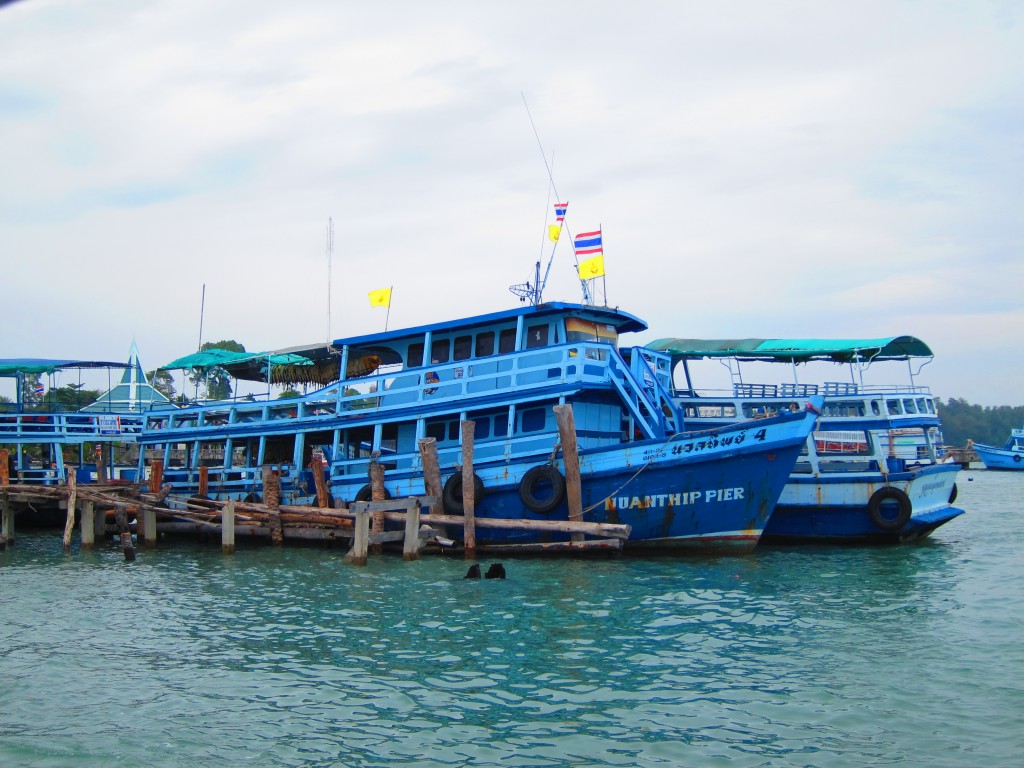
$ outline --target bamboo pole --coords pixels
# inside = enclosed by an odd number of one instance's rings
[[[471,421],[461,421],[462,443],[462,485],[464,528],[464,538],[465,558],[472,559],[475,555],[476,544],[473,457],[475,422]]]
[[[68,495],[65,526],[62,543],[63,551],[66,552],[70,551],[72,535],[74,526],[76,507],[76,473],[74,468],[69,468],[67,480],[68,490]]]
[[[573,522],[579,522],[583,521],[581,482],[576,431],[572,406],[568,404],[553,407],[558,427],[565,468],[566,493],[568,509],[568,519]],[[583,540],[583,533],[573,533],[571,538],[575,543]]]

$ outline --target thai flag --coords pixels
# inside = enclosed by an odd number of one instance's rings
[[[35,396],[42,396],[45,391],[45,387],[41,384],[39,384],[34,387],[34,392]]]
[[[602,232],[599,230],[594,232],[579,233],[574,239],[574,246],[576,254],[582,256],[582,255],[599,254],[603,252],[602,241]]]
[[[556,222],[563,222],[566,212],[568,203],[556,203],[555,206]]]

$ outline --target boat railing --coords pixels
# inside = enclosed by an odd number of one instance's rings
[[[158,443],[166,432],[182,432],[244,424],[270,425],[280,420],[292,420],[296,430],[308,430],[338,417],[376,421],[383,415],[408,410],[443,413],[474,408],[474,402],[492,401],[496,398],[527,399],[534,393],[548,393],[583,386],[616,384],[635,408],[641,403],[654,410],[614,348],[605,343],[574,343],[532,349],[491,358],[480,358],[403,370],[339,382],[305,396],[265,402],[204,405],[166,411],[151,411],[145,415],[145,443]]]
[[[43,443],[50,442],[61,443],[102,442],[119,441],[134,442],[136,436],[141,432],[144,419],[141,414],[117,414],[70,412],[40,413],[23,413],[0,415],[0,443]]]

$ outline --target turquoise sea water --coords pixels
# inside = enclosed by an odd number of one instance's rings
[[[115,542],[90,552],[61,553],[59,532],[22,532],[0,562],[0,766],[863,766],[1018,766],[1024,758],[1024,558],[1024,476],[974,470],[961,473],[959,503],[969,511],[922,542],[908,547],[764,549],[744,558],[504,559],[508,580],[466,581],[464,561],[431,556],[409,564],[394,556],[374,556],[366,568],[344,565],[340,549],[250,545],[227,557],[214,544],[175,540],[126,563]]]

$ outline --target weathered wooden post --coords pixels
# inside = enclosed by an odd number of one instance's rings
[[[354,528],[351,548],[343,561],[350,564],[359,565],[367,565],[370,522],[370,514],[365,503],[355,502],[352,506],[352,510],[355,514]]]
[[[142,533],[141,537],[144,544],[148,547],[155,547],[157,543],[157,539],[156,510],[148,505],[139,512],[137,512],[137,519],[142,525]]]
[[[209,486],[209,467],[205,466],[200,466],[198,472],[198,495],[203,498],[208,497],[209,493],[208,484]]]
[[[279,511],[280,501],[280,477],[272,467],[265,465],[262,469],[262,475],[264,494],[264,502],[268,509],[268,524],[270,529],[272,545],[279,546],[283,544],[283,529]]]
[[[116,506],[115,516],[125,560],[127,562],[131,562],[135,560],[136,555],[131,533],[128,523],[127,510],[126,505],[120,504]]]
[[[94,532],[96,540],[104,540],[106,535],[106,510],[102,509],[94,510]]]
[[[107,472],[107,468],[109,460],[109,446],[105,443],[99,443],[97,453],[97,483],[101,484],[106,483],[108,479]]]
[[[317,495],[318,506],[322,508],[329,508],[331,504],[330,496],[324,472],[323,462],[319,458],[314,456],[313,460],[310,465],[313,474]]]
[[[475,528],[475,504],[473,458],[475,427],[475,421],[461,421],[462,445],[462,488],[464,519],[464,542],[465,558],[470,559],[475,558],[476,545]]]
[[[9,514],[10,504],[6,490],[2,490],[2,487],[8,485],[10,480],[9,471],[9,454],[7,449],[0,449],[0,551],[4,550],[9,542],[13,544],[14,539],[13,532],[13,514]]]
[[[435,437],[419,439],[419,448],[423,470],[425,494],[437,498],[437,508],[430,511],[434,514],[446,514],[443,503],[443,490]]]
[[[565,468],[566,494],[568,509],[568,520],[575,522],[583,522],[581,482],[577,441],[572,405],[566,404],[553,407],[558,427]],[[572,541],[584,541],[584,533],[574,533],[570,535]]]
[[[93,548],[95,542],[96,535],[95,514],[95,505],[93,501],[85,501],[83,504],[80,524],[81,540],[81,545],[83,549]]]
[[[149,492],[154,494],[158,493],[161,489],[163,474],[163,459],[153,459],[150,466],[149,487]]]
[[[225,506],[221,513],[222,551],[225,554],[234,554],[235,550],[235,500],[230,500]]]
[[[73,467],[69,467],[67,480],[68,488],[68,492],[66,520],[62,544],[64,553],[70,551],[72,534],[74,525],[76,510],[76,472]]]
[[[404,535],[403,552],[403,559],[408,561],[419,559],[419,551],[421,547],[421,541],[419,533],[420,522],[420,504],[418,499],[412,499],[407,503]]]
[[[386,493],[384,483],[384,467],[375,456],[371,461],[369,470],[372,500],[381,502],[386,501]],[[384,514],[383,509],[372,513],[372,522],[371,533],[380,534],[384,532]],[[370,544],[370,551],[376,554],[383,553],[383,543]]]

